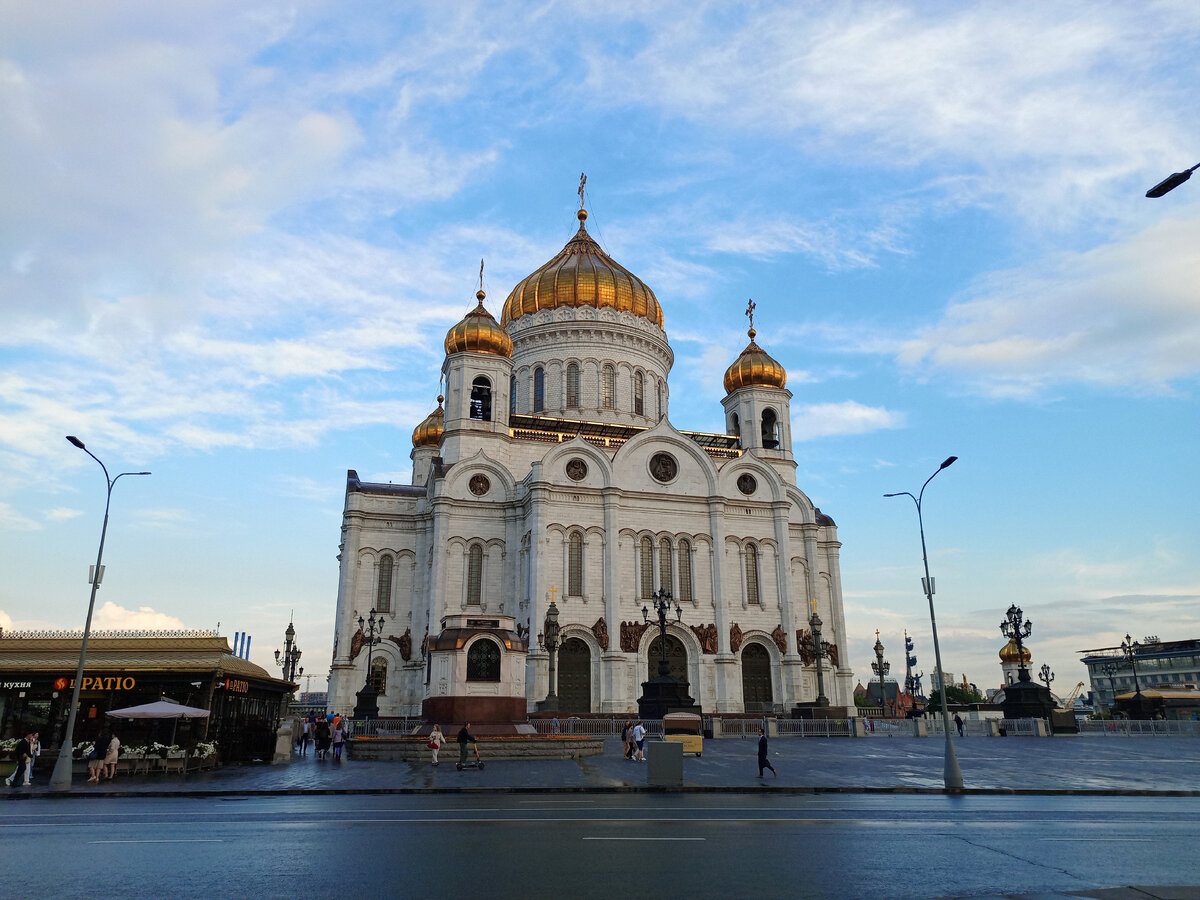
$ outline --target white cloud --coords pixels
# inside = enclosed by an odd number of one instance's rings
[[[17,512],[7,503],[0,500],[0,530],[41,530],[42,524]]]
[[[186,627],[180,619],[165,613],[159,612],[148,606],[141,606],[135,610],[122,607],[112,601],[107,601],[94,612],[92,627],[98,630],[178,630]]]
[[[905,414],[880,407],[872,407],[853,401],[845,401],[838,403],[816,404],[792,408],[792,432],[794,441],[802,441],[831,436],[869,433],[877,430],[902,428],[905,424]]]
[[[45,518],[49,521],[65,521],[79,516],[83,514],[81,510],[64,507],[56,507],[45,512]]]
[[[903,365],[968,379],[978,391],[998,396],[1030,396],[1054,384],[1075,383],[1165,392],[1177,380],[1195,378],[1200,372],[1200,256],[1194,250],[1200,243],[1200,217],[1166,220],[1140,232],[1081,253],[1058,254],[1023,268],[991,273],[962,299],[951,304],[937,323],[903,345],[897,357]]]

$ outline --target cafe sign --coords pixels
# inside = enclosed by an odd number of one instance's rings
[[[224,689],[238,693],[248,693],[249,689],[249,681],[226,678],[224,681]]]
[[[110,691],[121,690],[125,691],[134,689],[136,685],[136,678],[129,676],[90,676],[84,675],[80,685],[81,690],[101,690]],[[54,690],[59,691],[73,689],[75,682],[74,678],[59,677],[54,682]]]

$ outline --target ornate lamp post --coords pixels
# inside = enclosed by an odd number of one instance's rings
[[[813,648],[815,656],[817,691],[817,697],[815,703],[817,707],[825,708],[829,706],[829,699],[824,695],[823,684],[823,676],[822,659],[828,653],[829,643],[822,640],[821,630],[822,622],[817,612],[815,599],[812,604],[809,622],[813,640]]]
[[[547,610],[543,633],[539,635],[539,645],[549,652],[549,684],[547,698],[537,705],[544,711],[558,711],[559,703],[556,691],[556,652],[559,641],[560,628],[558,623],[559,613],[553,597]]]
[[[107,485],[106,504],[96,563],[92,571],[90,597],[67,719],[66,728],[49,784],[52,791],[68,791],[72,782],[72,763],[74,744],[73,738],[77,712],[96,593],[101,582],[103,572],[102,559],[113,487],[120,477],[127,475],[150,475],[150,472],[123,472],[114,477],[110,477],[107,469],[99,459],[87,449],[83,442],[74,436],[66,436],[69,442],[92,457],[102,467]]]
[[[282,670],[283,679],[290,682],[295,682],[298,674],[303,675],[303,667],[297,668],[298,663],[302,654],[298,647],[294,645],[295,631],[293,623],[291,621],[285,632],[285,649],[282,653],[277,648],[274,654],[276,663]]]
[[[645,718],[660,718],[672,711],[700,711],[695,702],[688,694],[688,681],[670,676],[667,655],[667,628],[672,607],[672,593],[661,588],[652,596],[654,613],[659,629],[660,656],[657,676],[642,683],[643,693],[638,699],[639,715]],[[643,620],[646,625],[654,624],[650,610],[643,605]],[[677,603],[674,608],[676,624],[681,622],[682,609]]]
[[[1040,679],[1046,686],[1048,691],[1050,687],[1050,683],[1055,679],[1055,674],[1050,669],[1049,665],[1044,663],[1041,668],[1040,673]]]
[[[1135,696],[1140,698],[1141,694],[1140,687],[1136,666],[1136,662],[1137,654],[1140,648],[1140,644],[1136,641],[1132,641],[1131,636],[1127,633],[1124,641],[1121,645],[1121,649],[1131,666],[1135,685]]]
[[[946,696],[946,687],[934,612],[933,596],[935,587],[933,579],[930,575],[925,541],[923,529],[922,504],[924,490],[936,475],[956,461],[957,456],[950,456],[940,464],[939,468],[927,479],[916,498],[909,492],[901,492],[883,495],[887,497],[908,496],[913,499],[917,509],[925,575],[923,586],[929,605],[936,666],[941,684],[941,708],[943,729],[945,740],[944,783],[947,790],[960,790],[964,787],[961,771],[951,738],[951,729]]]
[[[879,630],[876,631],[877,639],[874,646],[876,658],[876,662],[872,663],[872,669],[875,674],[879,676],[881,704],[881,708],[886,717],[886,703],[885,682],[884,677],[890,670],[890,662],[884,660],[883,655],[884,647],[879,638]]]
[[[378,716],[378,692],[372,680],[372,663],[373,647],[382,641],[382,631],[385,624],[385,616],[372,608],[366,621],[360,615],[358,622],[360,630],[364,630],[364,642],[368,648],[368,661],[364,688],[357,693],[358,702],[354,710],[354,719],[370,719]]]
[[[1110,692],[1112,695],[1112,699],[1109,705],[1110,718],[1115,708],[1115,700],[1116,694],[1114,677],[1119,669],[1119,665],[1115,662],[1104,663],[1101,667],[1101,672],[1108,678],[1110,685]]]
[[[660,632],[660,657],[658,674],[661,678],[669,675],[669,667],[667,659],[667,648],[666,639],[668,620],[668,615],[671,610],[672,594],[661,587],[653,596],[654,607]],[[647,625],[651,622],[648,608],[644,605],[642,610],[644,621]],[[681,622],[682,608],[676,603],[675,610],[677,624]]]
[[[1016,644],[1018,653],[1018,682],[1031,682],[1031,677],[1025,665],[1023,646],[1023,640],[1031,635],[1031,622],[1027,619],[1022,622],[1024,617],[1021,609],[1014,604],[1007,609],[1006,618],[999,624],[1003,635],[1011,640]]]

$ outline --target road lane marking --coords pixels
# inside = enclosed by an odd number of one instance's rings
[[[224,839],[153,839],[135,840],[131,839],[129,840],[103,840],[89,841],[88,844],[137,844],[160,843],[201,843],[224,842]]]
[[[584,836],[580,840],[589,841],[670,841],[677,842],[681,841],[702,842],[708,839],[701,837],[622,837]]]
[[[1074,837],[1066,837],[1052,838],[1042,837],[1037,840],[1052,842],[1064,842],[1068,841],[1079,842],[1095,842],[1104,841],[1125,843],[1134,842],[1143,842],[1154,843],[1157,839],[1137,838],[1124,838],[1098,837],[1094,838]]]

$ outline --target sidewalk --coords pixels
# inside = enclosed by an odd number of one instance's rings
[[[486,742],[480,746],[487,768],[460,772],[455,769],[456,746],[443,751],[441,765],[344,760],[318,762],[313,754],[273,765],[233,766],[181,776],[129,776],[94,787],[78,777],[69,796],[368,792],[647,790],[646,763],[624,761],[619,740],[606,740],[604,755],[574,760],[486,760]],[[957,738],[955,744],[967,791],[1010,792],[1017,791],[1106,793],[1179,792],[1200,794],[1200,739],[1179,737],[1115,738],[1009,738]],[[944,741],[940,738],[775,738],[769,746],[778,777],[757,778],[755,739],[705,740],[703,757],[684,758],[684,790],[720,790],[939,791],[942,787]],[[44,783],[49,773],[40,773],[34,787],[0,788],[0,798],[52,795]]]

